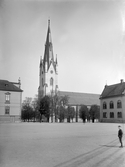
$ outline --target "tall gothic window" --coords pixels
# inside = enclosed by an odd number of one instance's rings
[[[119,99],[117,102],[117,108],[122,108],[122,103]]]
[[[107,105],[105,101],[103,104],[103,109],[107,109]]]
[[[53,86],[53,78],[51,76],[50,81],[50,86]]]
[[[44,85],[43,82],[43,77],[42,80],[42,87]]]
[[[114,104],[113,101],[110,101],[110,102],[109,106],[110,104],[110,109],[113,109],[114,108]]]

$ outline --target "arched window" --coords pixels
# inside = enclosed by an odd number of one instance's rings
[[[122,103],[119,99],[117,102],[117,108],[122,108]]]
[[[107,105],[106,102],[103,102],[103,109],[107,109]]]
[[[114,104],[113,101],[110,101],[110,109],[113,109],[114,108]]]
[[[53,78],[51,76],[50,81],[50,86],[53,86]]]

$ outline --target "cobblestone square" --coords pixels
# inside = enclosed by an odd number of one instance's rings
[[[87,124],[79,123],[15,123],[7,124],[1,123],[0,126],[0,167],[121,167],[125,166],[125,147],[119,148],[120,144],[117,136],[118,130],[118,124],[108,123],[85,123]],[[122,128],[125,134],[124,125],[125,124],[121,124]],[[123,138],[123,144],[124,142],[124,136]]]

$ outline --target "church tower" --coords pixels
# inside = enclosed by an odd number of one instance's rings
[[[56,94],[58,90],[58,80],[57,82],[58,76],[58,71],[57,67],[58,68],[57,56],[56,54],[56,58],[54,61],[53,47],[51,35],[50,26],[50,20],[48,20],[48,27],[46,41],[45,45],[45,49],[43,59],[41,56],[40,60],[40,64],[39,81],[39,88],[38,92],[39,96],[51,95],[52,96]]]

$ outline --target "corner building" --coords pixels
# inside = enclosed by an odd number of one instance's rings
[[[107,84],[105,87],[100,97],[100,121],[103,122],[114,122],[125,123],[125,81],[124,83],[122,79],[121,82],[117,84],[107,86]]]
[[[22,98],[22,94],[23,90],[21,90],[21,85],[20,78],[18,81],[20,82],[12,82],[5,80],[0,80],[0,122],[11,122],[20,121],[21,115],[21,110]]]

